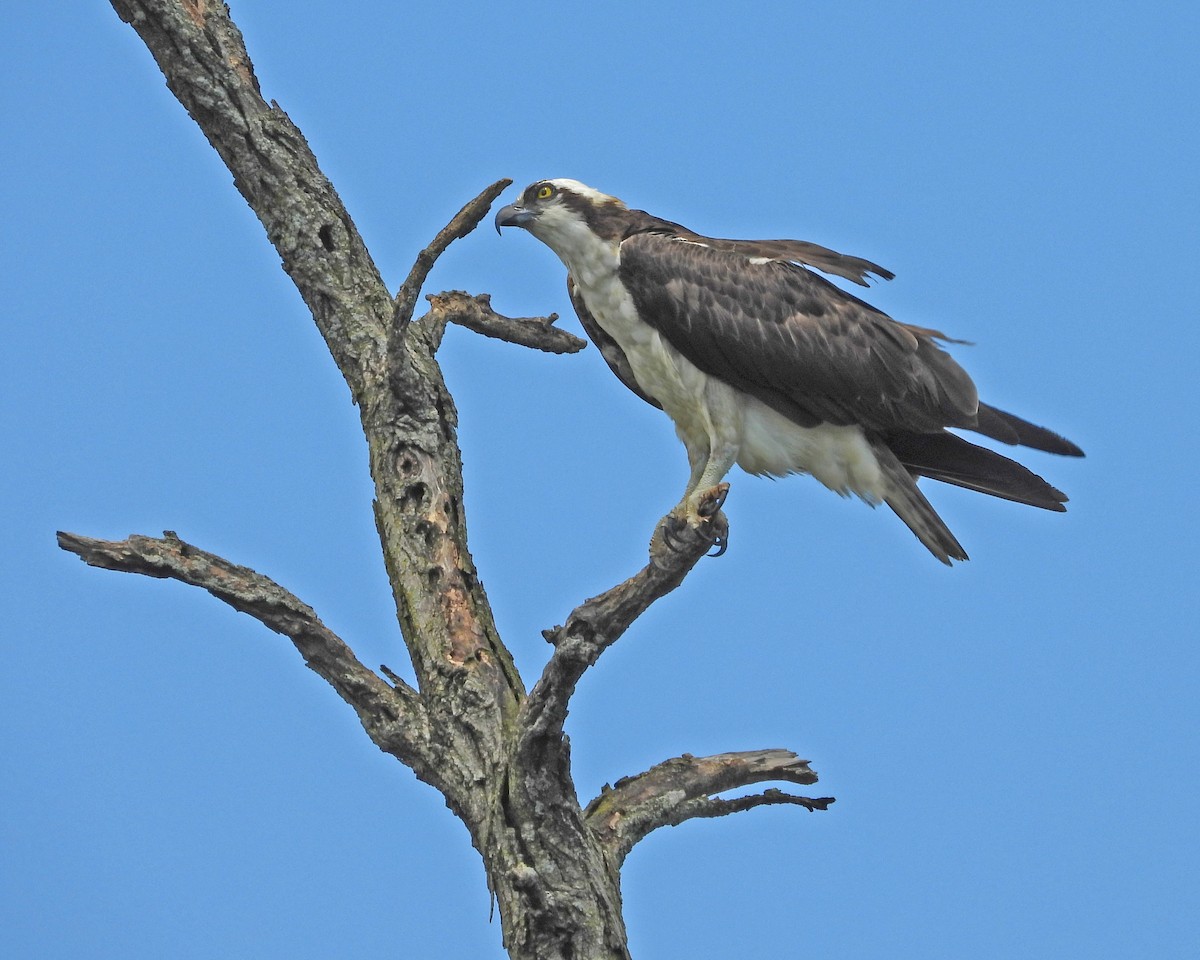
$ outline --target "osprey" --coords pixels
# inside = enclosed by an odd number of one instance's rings
[[[939,561],[967,560],[966,552],[918,488],[915,479],[923,476],[1060,513],[1068,497],[1022,465],[948,431],[947,427],[973,431],[998,441],[1071,456],[1083,456],[1079,447],[1059,435],[979,401],[974,381],[938,344],[958,342],[937,331],[898,322],[818,275],[810,267],[866,286],[868,275],[889,279],[894,275],[875,264],[804,241],[711,239],[637,209],[572,179],[537,181],[496,214],[495,227],[520,226],[550,247],[568,267],[568,293],[581,323],[617,377],[643,399],[668,413],[687,452],[691,471],[684,497],[673,512],[692,517],[705,491],[719,483],[735,463],[751,474],[777,476],[806,472],[840,495],[856,495],[871,505],[886,502]]]

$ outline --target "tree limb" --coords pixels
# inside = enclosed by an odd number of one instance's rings
[[[392,687],[359,661],[348,645],[324,625],[313,609],[270,578],[184,542],[170,530],[162,539],[133,535],[122,541],[108,541],[60,531],[57,535],[58,545],[94,567],[175,580],[202,588],[236,610],[249,615],[272,630],[289,638],[303,657],[307,666],[328,682],[357,713],[367,733],[379,747],[414,767],[423,779],[430,779],[428,718],[419,694],[397,677]]]
[[[699,758],[687,754],[661,763],[641,774],[621,779],[614,787],[607,787],[584,810],[588,822],[619,864],[637,842],[659,827],[677,825],[689,819],[722,816],[770,804],[796,804],[811,810],[825,810],[835,799],[799,797],[773,788],[762,793],[730,799],[718,799],[715,794],[761,782],[783,781],[806,785],[817,782],[818,777],[805,761],[789,750],[773,749],[722,754]]]
[[[558,768],[568,763],[562,734],[569,701],[580,678],[650,605],[676,588],[713,543],[712,528],[717,519],[724,520],[718,509],[728,491],[727,482],[710,489],[700,504],[700,516],[684,521],[670,515],[662,520],[651,544],[650,562],[634,576],[575,608],[564,624],[543,632],[545,637],[555,648],[542,674],[522,705],[519,721],[521,731],[514,753],[524,765]],[[668,526],[672,531],[669,545],[663,533]]]
[[[801,806],[810,811],[825,810],[836,800],[832,797],[812,798],[785,793],[777,788],[771,788],[761,793],[731,799],[709,798],[697,798],[680,806],[675,817],[668,822],[660,825],[677,825],[688,819],[720,817],[766,805],[788,804]]]
[[[461,291],[448,291],[426,296],[431,305],[430,313],[437,322],[458,324],[482,335],[538,350],[556,354],[579,352],[587,346],[587,341],[555,326],[557,313],[546,317],[512,318],[498,314],[492,309],[490,294],[469,295]]]

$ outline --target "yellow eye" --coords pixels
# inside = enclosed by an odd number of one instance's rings
[[[553,187],[549,184],[543,184],[536,190],[536,198],[542,200],[550,198],[555,192]]]

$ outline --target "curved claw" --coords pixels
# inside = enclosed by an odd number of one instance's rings
[[[712,492],[701,500],[697,507],[697,514],[706,520],[711,520],[719,514],[728,495],[729,489],[729,483],[722,483],[714,487]]]
[[[728,532],[723,535],[718,533],[712,539],[713,552],[706,553],[705,557],[720,557],[728,550]]]
[[[669,514],[662,523],[662,541],[672,551],[677,553],[682,551],[684,545],[678,536],[678,532],[687,526],[683,520]]]
[[[705,556],[716,557],[722,556],[727,551],[729,543],[729,525],[727,517],[719,508],[720,504],[724,502],[724,495],[719,500],[718,507],[708,519],[706,527],[711,539],[711,544],[714,550]]]

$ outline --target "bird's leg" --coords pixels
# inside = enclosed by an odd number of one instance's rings
[[[690,494],[697,489],[710,461],[709,451],[708,447],[701,448],[685,444],[690,468],[690,474],[683,499],[676,509],[683,506]]]
[[[721,556],[728,547],[728,522],[721,509],[728,491],[728,484],[722,483],[722,479],[735,462],[738,451],[736,445],[729,443],[716,443],[704,452],[688,446],[688,457],[692,468],[687,489],[682,500],[665,518],[661,526],[663,539],[667,546],[674,550],[680,549],[678,535],[684,527],[691,525],[703,530],[709,535],[715,551],[709,556]]]
[[[652,553],[656,539],[661,531],[662,541],[667,548],[678,553],[685,547],[679,536],[687,525],[689,498],[697,486],[709,462],[709,446],[690,443],[684,441],[690,468],[690,474],[683,498],[660,522],[651,543]]]

